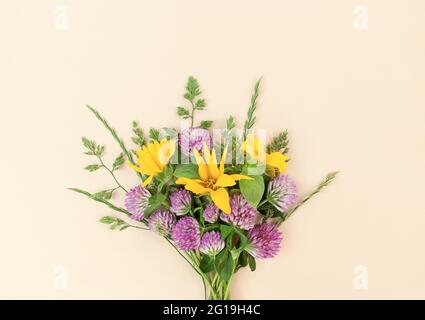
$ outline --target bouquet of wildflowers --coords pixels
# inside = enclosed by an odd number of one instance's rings
[[[315,190],[303,198],[299,198],[294,180],[285,173],[289,161],[287,131],[283,131],[266,143],[265,131],[253,129],[260,81],[256,83],[243,129],[237,129],[233,117],[228,118],[226,128],[222,130],[211,130],[213,122],[205,120],[196,125],[195,114],[206,107],[197,80],[189,76],[184,97],[188,102],[188,107],[181,106],[177,108],[177,115],[182,118],[182,127],[179,131],[172,128],[150,129],[148,139],[137,122],[133,122],[133,142],[137,148],[130,150],[105,119],[93,107],[87,106],[110,132],[122,150],[110,167],[103,161],[104,147],[87,138],[82,138],[86,154],[97,159],[96,163],[88,165],[85,169],[91,172],[104,169],[111,175],[116,186],[110,189],[92,193],[76,188],[70,189],[106,205],[128,219],[105,215],[100,222],[110,225],[111,229],[124,230],[131,227],[155,232],[162,237],[183,257],[202,279],[207,299],[229,299],[232,280],[238,270],[248,266],[253,272],[256,268],[256,259],[266,259],[275,257],[281,248],[282,235],[278,227],[303,204],[334,179],[336,172],[328,174]],[[140,184],[128,190],[118,180],[115,172],[126,163],[139,176]],[[120,191],[125,193],[124,207],[111,203],[114,194]]]

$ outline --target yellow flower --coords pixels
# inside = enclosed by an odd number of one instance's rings
[[[159,173],[163,172],[170,159],[173,155],[175,151],[176,145],[176,140],[168,141],[165,138],[159,142],[158,141],[154,141],[147,146],[143,146],[141,150],[137,151],[138,158],[138,162],[139,166],[129,164],[133,169],[143,174],[149,177],[144,181],[142,185],[145,186],[149,184],[152,180],[155,175],[156,177]]]
[[[247,176],[239,174],[233,174],[229,175],[224,173],[224,162],[226,158],[227,150],[226,148],[224,151],[218,168],[216,154],[214,149],[210,152],[207,145],[204,142],[203,147],[203,151],[204,159],[195,148],[193,152],[198,166],[198,171],[200,179],[179,178],[175,183],[185,185],[185,189],[186,189],[198,195],[209,194],[217,207],[225,213],[230,215],[231,209],[229,202],[229,196],[226,187],[232,186],[236,184],[236,181],[243,179],[253,179]]]
[[[242,146],[242,150],[249,154],[252,158],[260,163],[264,163],[268,166],[267,173],[274,176],[274,168],[278,169],[280,173],[284,173],[287,166],[288,157],[280,152],[266,153],[265,148],[258,137],[254,137],[253,134],[249,134],[246,139]],[[273,170],[269,170],[271,166]]]

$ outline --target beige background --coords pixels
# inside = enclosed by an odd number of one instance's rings
[[[328,171],[342,171],[335,184],[300,210],[283,228],[285,235],[283,249],[276,259],[259,262],[256,273],[245,270],[238,274],[232,293],[233,298],[285,299],[300,298],[425,298],[425,213],[424,192],[425,168],[425,41],[425,2],[421,0],[383,0],[211,1],[13,0],[0,3],[0,103],[2,110],[0,129],[2,140],[1,172],[0,298],[202,298],[202,285],[197,276],[173,250],[155,234],[133,230],[114,232],[97,222],[100,216],[112,213],[107,208],[66,190],[70,185],[96,191],[113,185],[110,177],[103,173],[90,174],[81,169],[91,160],[81,154],[80,136],[87,135],[107,145],[109,161],[117,154],[118,148],[101,126],[84,107],[87,102],[99,108],[124,138],[129,139],[131,120],[138,119],[145,128],[178,125],[174,107],[184,102],[181,97],[186,78],[191,74],[199,78],[209,106],[202,116],[222,125],[230,112],[243,124],[252,86],[259,76],[264,76],[256,126],[273,134],[283,127],[290,130],[292,162],[288,171],[296,180],[303,195],[312,189]],[[365,3],[369,10],[369,30],[358,30],[353,27],[354,7]],[[369,282],[368,290],[356,290],[356,266],[367,266]],[[69,30],[60,29],[57,5],[65,5],[69,14]],[[68,286],[64,289],[57,288],[59,265],[68,273]],[[129,169],[118,174],[128,188],[138,181]]]

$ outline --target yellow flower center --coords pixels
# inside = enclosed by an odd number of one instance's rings
[[[205,187],[208,188],[215,190],[218,188],[213,185],[216,183],[215,179],[211,178],[208,178],[207,182],[206,180],[205,183]]]

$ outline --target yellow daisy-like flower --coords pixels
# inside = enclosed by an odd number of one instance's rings
[[[274,168],[278,169],[280,173],[284,173],[286,169],[288,157],[280,152],[275,152],[268,154],[265,149],[264,145],[263,145],[258,137],[254,137],[254,134],[249,134],[246,139],[241,148],[247,153],[254,159],[261,163],[266,163],[266,166],[268,166],[267,172],[274,177]],[[269,168],[272,167],[272,170]]]
[[[138,162],[139,166],[129,164],[133,169],[143,174],[149,177],[144,181],[142,185],[145,186],[149,184],[155,176],[164,171],[164,170],[170,159],[173,155],[175,151],[176,145],[176,141],[174,140],[169,141],[165,138],[159,142],[158,141],[154,141],[147,146],[143,146],[141,150],[137,151],[138,158]]]
[[[198,171],[200,179],[179,178],[176,182],[178,184],[183,184],[187,190],[199,195],[208,194],[210,195],[215,205],[226,214],[230,214],[231,210],[229,202],[229,195],[226,188],[235,185],[237,180],[246,179],[253,179],[250,177],[239,174],[233,174],[229,175],[224,173],[224,162],[226,158],[227,150],[226,148],[224,151],[218,168],[216,154],[214,149],[210,152],[207,145],[204,142],[203,147],[203,158],[196,149],[193,150],[196,161],[198,165]]]

